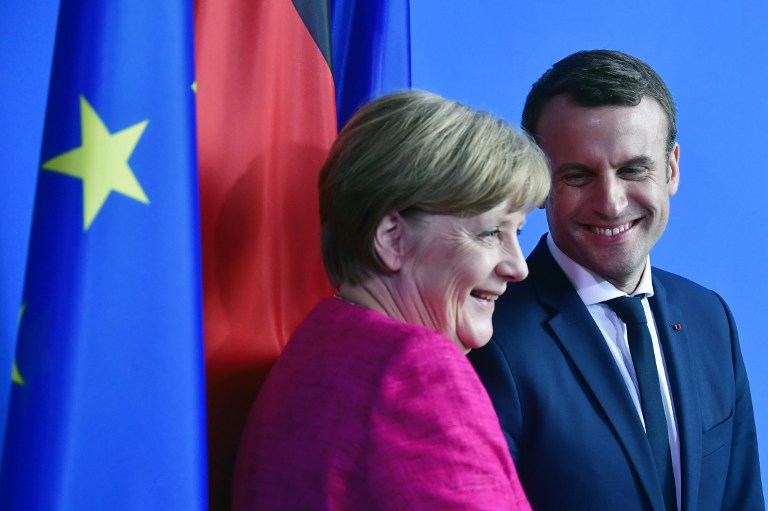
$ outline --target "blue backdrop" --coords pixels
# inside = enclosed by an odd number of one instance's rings
[[[737,0],[726,4],[700,0],[631,2],[595,1],[510,2],[506,0],[452,0],[450,12],[440,0],[414,0],[411,4],[413,85],[492,111],[518,125],[523,103],[531,84],[553,63],[579,49],[612,48],[636,55],[652,65],[666,81],[677,103],[681,178],[678,194],[672,198],[669,226],[650,256],[654,265],[676,272],[719,292],[729,302],[738,325],[755,406],[764,490],[768,488],[768,334],[762,324],[768,317],[768,306],[760,297],[768,288],[765,260],[768,253],[768,173],[760,167],[768,142],[768,69],[766,53],[768,49],[768,3]],[[524,253],[529,253],[547,226],[542,210],[531,213],[521,239]]]
[[[650,63],[666,81],[676,99],[679,111],[678,125],[681,148],[681,186],[673,200],[668,230],[651,255],[654,265],[679,273],[720,292],[731,306],[739,326],[745,360],[751,381],[761,452],[764,487],[768,488],[768,373],[768,335],[760,325],[768,310],[757,294],[768,288],[768,275],[762,268],[768,246],[768,200],[763,195],[768,188],[768,172],[763,171],[761,159],[768,143],[768,97],[763,90],[768,80],[765,52],[768,48],[767,3],[740,1],[725,3],[697,0],[630,2],[589,1],[513,2],[506,0],[452,0],[449,4],[441,0],[413,0],[411,8],[413,85],[493,112],[518,125],[524,98],[531,84],[554,62],[579,49],[610,48],[632,53]],[[6,2],[0,5],[0,131],[0,235],[0,368],[5,366],[18,315],[35,180],[37,173],[58,1],[40,0],[33,2]],[[543,213],[533,212],[521,238],[526,254],[546,229]]]

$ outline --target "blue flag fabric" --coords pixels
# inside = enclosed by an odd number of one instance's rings
[[[36,197],[12,391],[0,478],[0,510],[200,510],[207,509],[198,198],[195,141],[192,2],[176,1],[118,0],[95,2],[62,0],[61,4]]]
[[[333,72],[336,91],[337,118],[339,130],[344,126],[355,110],[371,100],[384,94],[411,87],[410,32],[410,0],[332,0],[332,18]]]

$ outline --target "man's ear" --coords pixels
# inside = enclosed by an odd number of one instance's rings
[[[679,167],[680,147],[676,142],[674,147],[670,154],[668,162],[668,191],[670,196],[674,196],[677,191],[679,185],[680,175]]]
[[[379,258],[386,268],[393,272],[397,271],[402,267],[403,253],[403,238],[404,220],[397,211],[391,211],[384,216],[377,226],[373,242],[376,251]]]

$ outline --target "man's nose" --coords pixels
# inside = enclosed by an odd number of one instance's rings
[[[624,210],[628,204],[626,185],[622,180],[615,175],[611,174],[605,176],[601,176],[595,184],[591,199],[593,203],[593,208],[602,216],[608,218],[618,217]]]

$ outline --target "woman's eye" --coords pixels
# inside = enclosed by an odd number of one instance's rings
[[[501,237],[501,230],[497,228],[483,232],[481,235],[482,238],[487,240],[496,239],[500,239]]]

